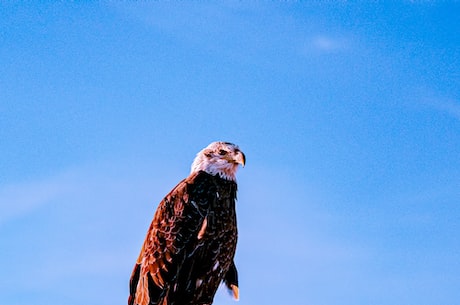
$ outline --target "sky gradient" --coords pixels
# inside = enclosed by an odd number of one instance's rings
[[[0,8],[0,303],[10,305],[34,304],[99,305],[126,304],[130,274],[158,202],[188,173],[195,154],[212,141],[221,140],[238,144],[247,157],[247,166],[238,172],[238,203],[239,241],[236,260],[240,275],[240,304],[289,304],[316,305],[361,304],[422,305],[455,304],[460,300],[460,32],[459,2],[407,1],[375,4],[340,2],[190,2],[41,2],[37,3],[1,2]],[[235,304],[223,288],[216,297],[215,304]]]

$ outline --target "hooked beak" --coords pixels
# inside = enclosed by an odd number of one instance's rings
[[[238,164],[241,164],[243,168],[245,165],[246,159],[244,153],[240,151],[238,151],[235,157],[234,162]]]

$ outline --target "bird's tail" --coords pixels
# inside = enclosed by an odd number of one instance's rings
[[[235,300],[239,300],[238,276],[238,274],[237,269],[234,262],[233,260],[224,278],[224,282],[227,287]]]

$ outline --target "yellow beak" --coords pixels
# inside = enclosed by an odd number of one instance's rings
[[[245,165],[246,159],[244,153],[243,153],[240,151],[238,151],[235,157],[234,162],[240,164],[244,167]]]

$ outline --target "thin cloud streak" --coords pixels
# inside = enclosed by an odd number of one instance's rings
[[[13,184],[6,185],[0,188],[0,225],[15,217],[27,214],[38,208],[51,202],[60,196],[67,193],[73,189],[67,175],[58,175],[58,176],[38,181]]]
[[[150,166],[144,162],[141,170],[128,170],[119,166],[123,161],[108,165],[83,166],[34,182],[20,183],[2,188],[0,192],[2,203],[5,199],[10,204],[1,206],[1,217],[6,229],[0,232],[1,248],[4,249],[0,266],[5,276],[0,278],[0,295],[9,295],[13,300],[15,295],[35,294],[35,304],[48,304],[51,296],[61,297],[71,300],[77,295],[83,299],[80,303],[114,304],[127,296],[127,286],[132,266],[140,248],[142,240],[156,205],[155,198],[161,198],[160,191],[162,184],[168,181],[169,177],[153,180],[145,177],[141,172]],[[109,296],[98,293],[104,286],[121,287]],[[27,222],[19,221],[9,226],[8,221],[28,215]],[[70,284],[84,279],[83,286]],[[88,291],[85,295],[80,295],[81,289]],[[158,165],[158,172],[162,171]],[[14,230],[8,229],[14,226]]]
[[[435,99],[431,99],[427,101],[428,104],[432,106],[438,110],[443,112],[458,120],[460,120],[460,105],[457,101],[448,99],[442,100],[438,99],[434,100]]]
[[[329,36],[323,35],[318,35],[311,40],[311,46],[315,49],[319,51],[326,52],[335,52],[344,51],[348,49],[350,44],[348,40],[344,38],[334,38]]]

